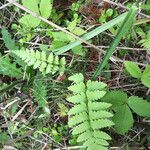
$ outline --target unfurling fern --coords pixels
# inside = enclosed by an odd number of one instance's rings
[[[79,142],[83,142],[83,146],[87,147],[87,150],[107,150],[109,145],[107,141],[111,139],[111,137],[101,129],[108,127],[110,127],[115,124],[109,119],[109,118],[113,116],[108,110],[111,105],[112,104],[101,102],[100,100],[106,93],[107,92],[103,89],[106,87],[106,84],[101,82],[88,80],[85,85],[83,75],[80,73],[69,77],[69,80],[73,81],[75,83],[68,88],[68,89],[73,92],[73,95],[66,100],[74,104],[74,107],[68,112],[69,118],[69,123],[68,121],[69,127],[73,127],[73,131],[72,134],[74,135],[78,135],[78,137],[77,141]]]
[[[19,57],[26,62],[28,66],[33,66],[34,69],[39,68],[40,71],[45,74],[51,73],[53,74],[57,72],[58,70],[61,75],[63,74],[65,70],[65,66],[66,62],[64,57],[60,59],[59,60],[58,56],[54,56],[54,54],[52,53],[49,55],[45,54],[47,53],[43,51],[42,52],[30,50],[15,50],[10,52],[13,53]]]

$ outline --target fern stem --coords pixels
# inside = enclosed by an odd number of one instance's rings
[[[133,6],[130,10],[128,14],[124,20],[121,27],[120,28],[114,40],[110,46],[110,47],[107,51],[105,56],[104,57],[104,58],[100,64],[99,65],[97,69],[92,77],[93,81],[94,80],[99,76],[101,75],[102,71],[102,70],[106,65],[109,59],[115,50],[121,39],[127,32],[131,27],[132,24],[137,12],[137,7]]]

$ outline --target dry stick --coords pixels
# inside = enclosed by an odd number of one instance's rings
[[[48,20],[34,12],[27,8],[23,6],[16,2],[13,2],[14,5],[27,12],[33,16],[37,18],[50,25],[62,31],[76,39],[94,48],[95,49],[100,50],[98,51],[103,51],[100,49],[96,46],[90,43],[85,40],[84,40],[81,38],[70,32],[63,28]],[[7,0],[8,2],[12,2],[12,0]]]
[[[124,9],[129,10],[129,8],[125,6],[120,3],[113,2],[109,0],[103,0],[103,1],[113,5],[115,5],[119,7]],[[138,12],[138,14],[144,17],[149,18],[150,18],[150,16],[142,13]]]
[[[78,40],[92,47],[100,52],[103,52],[101,53],[105,54],[105,50],[104,52],[102,49],[100,49],[96,46],[86,41],[70,32],[57,25],[50,21],[44,18],[36,13],[35,13],[29,9],[23,6],[16,2],[13,2],[14,5],[27,12],[33,16],[52,26],[68,34]],[[118,57],[112,56],[110,57],[111,61],[116,62],[122,62],[123,64],[123,60],[119,59]],[[141,66],[146,66],[146,64],[139,63],[135,62],[137,64]],[[7,0],[8,2],[12,2],[12,0]]]
[[[13,0],[10,2],[5,4],[0,7],[0,10],[8,6],[16,1],[17,0]]]

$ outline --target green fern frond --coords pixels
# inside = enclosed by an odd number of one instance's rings
[[[22,77],[23,73],[22,73],[21,69],[16,67],[16,63],[11,63],[11,59],[10,61],[9,57],[0,57],[0,74],[5,75],[12,77],[14,77],[18,78]]]
[[[138,43],[143,44],[140,46],[142,46],[148,50],[149,53],[150,51],[150,32],[149,30],[145,38],[139,41],[141,42]]]
[[[40,75],[40,79],[35,79],[33,85],[33,95],[35,98],[35,99],[38,103],[39,107],[43,108],[43,109],[46,113],[50,113],[48,107],[47,96],[47,92],[45,84],[43,84],[43,80],[42,82],[43,77],[44,76]]]
[[[39,68],[40,72],[44,73],[42,74],[49,74],[47,73],[55,74],[58,70],[61,75],[63,74],[65,70],[65,66],[66,62],[64,57],[60,59],[52,53],[48,56],[45,51],[39,52],[40,51],[26,50],[15,50],[10,52],[12,53],[19,57],[25,62],[26,62],[28,66],[33,66],[33,69],[35,69]]]
[[[68,121],[69,127],[73,127],[73,130],[72,134],[74,135],[78,135],[78,137],[77,141],[79,142],[83,142],[83,146],[86,146],[88,150],[99,150],[108,149],[108,144],[107,140],[110,140],[111,138],[108,134],[102,131],[99,131],[104,128],[113,126],[114,124],[109,118],[113,117],[112,113],[108,112],[108,110],[111,106],[111,104],[102,102],[100,101],[102,97],[106,94],[105,88],[106,84],[101,82],[95,81],[90,81],[90,80],[85,83],[84,82],[84,78],[82,74],[77,74],[70,77],[69,76],[69,80],[73,81],[74,84],[67,88],[73,92],[73,96],[68,97],[67,100],[75,105],[71,109],[68,113],[69,117],[69,123]]]

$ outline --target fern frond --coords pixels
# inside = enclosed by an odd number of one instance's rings
[[[39,52],[40,51],[22,50],[15,50],[10,52],[12,53],[19,57],[26,62],[28,66],[33,66],[33,70],[34,69],[40,68],[39,69],[42,73],[47,74],[49,73],[54,74],[58,71],[61,75],[63,74],[65,70],[65,66],[66,62],[64,57],[60,59],[59,60],[58,56],[54,56],[54,54],[52,53],[48,56],[45,51]]]
[[[18,77],[16,78],[22,77],[23,73],[22,73],[21,69],[16,67],[16,63],[11,63],[11,59],[10,61],[9,57],[1,57],[0,60],[0,74],[5,75],[12,77]]]
[[[33,86],[33,90],[32,88],[33,92],[33,97],[34,95],[35,99],[38,103],[39,107],[43,108],[43,109],[46,113],[50,113],[49,111],[47,99],[47,93],[46,86],[47,85],[43,84],[42,78],[43,80],[43,76],[41,75],[39,75],[39,78],[41,79],[36,78],[38,77],[38,74],[34,81]]]
[[[92,150],[90,149],[97,150],[106,150],[108,145],[107,139],[108,140],[112,139],[111,138],[108,134],[102,131],[99,131],[104,128],[113,126],[114,124],[109,118],[113,117],[112,113],[108,112],[108,110],[111,106],[111,104],[103,102],[100,101],[102,97],[107,93],[104,89],[106,86],[106,84],[101,82],[95,81],[90,81],[90,80],[85,83],[84,84],[84,79],[82,74],[77,74],[72,76],[68,79],[74,82],[75,83],[68,88],[68,89],[73,92],[73,96],[71,96],[67,99],[68,101],[73,103],[75,107],[72,107],[68,113],[69,117],[69,127],[73,127],[73,131],[72,134],[77,135],[78,135],[78,137],[77,141],[79,142],[83,142],[83,145],[87,147],[88,150]]]
[[[140,46],[142,46],[148,50],[149,53],[150,51],[150,32],[149,30],[145,38],[141,40],[140,40],[139,44],[143,44]]]

